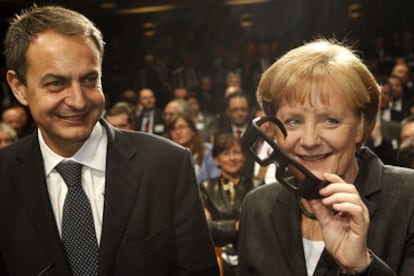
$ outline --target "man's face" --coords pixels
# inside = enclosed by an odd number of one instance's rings
[[[392,97],[395,101],[396,100],[400,98],[401,98],[404,88],[402,83],[399,78],[394,77],[390,77],[389,79],[388,77],[388,82],[391,84],[392,88]]]
[[[243,97],[235,97],[231,99],[230,100],[228,104],[227,113],[232,123],[233,124],[239,127],[243,126],[247,123],[249,115],[249,108],[248,101]]]
[[[384,110],[388,108],[390,101],[391,103],[392,97],[392,93],[390,84],[386,84],[381,87],[380,110]]]
[[[402,125],[400,131],[400,138],[401,142],[411,137],[414,137],[414,122],[409,122]]]
[[[153,91],[148,89],[142,89],[144,90],[140,91],[140,99],[139,99],[141,104],[145,111],[146,110],[151,110],[154,108],[155,104],[155,97]]]
[[[404,64],[399,64],[395,66],[393,72],[391,72],[399,77],[400,77],[403,82],[403,83],[407,83],[409,80],[409,74],[410,74],[408,66],[407,66]]]
[[[100,81],[101,75],[101,60],[99,52],[91,39],[81,36],[66,36],[50,31],[38,34],[31,43],[27,51],[27,84],[22,84],[11,70],[7,74],[8,81],[15,95],[22,104],[28,105],[34,119],[38,126],[47,145],[58,154],[67,157],[73,155],[83,144],[90,135],[94,126],[101,115],[104,107],[104,97]]]
[[[7,109],[2,115],[2,121],[10,126],[19,134],[21,133],[27,122],[27,116],[25,110],[21,107],[15,107],[13,108]]]
[[[107,115],[105,118],[109,123],[115,127],[122,129],[132,130],[133,128],[132,124],[128,121],[128,115],[125,113],[120,113],[122,114],[112,115]]]

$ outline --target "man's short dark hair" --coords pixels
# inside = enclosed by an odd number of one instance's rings
[[[27,64],[26,55],[30,44],[35,37],[40,33],[47,31],[51,31],[68,36],[86,36],[91,38],[95,44],[99,52],[102,61],[104,50],[104,43],[102,34],[98,28],[87,18],[78,12],[64,8],[60,6],[43,6],[39,7],[35,5],[32,7],[23,11],[15,17],[8,29],[4,42],[4,53],[6,61],[6,69],[15,71],[17,76],[20,81],[26,84],[26,76]]]

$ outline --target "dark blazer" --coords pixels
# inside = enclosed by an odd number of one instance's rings
[[[158,109],[154,109],[153,122],[152,130],[151,130],[153,134],[161,135],[161,136],[165,135],[167,130],[166,129],[165,123],[162,116],[163,114],[163,112],[162,111]],[[136,119],[136,130],[140,131],[144,114],[144,110]]]
[[[108,134],[105,194],[102,234],[99,251],[99,275],[219,275],[215,254],[200,199],[189,152],[163,138],[137,132],[120,131],[103,122]],[[50,275],[63,276],[70,275],[69,269],[58,232],[47,189],[43,163],[38,141],[37,132],[0,151],[0,220],[3,224],[0,228],[0,275]]]
[[[364,148],[360,164],[360,171],[355,184],[369,211],[370,217],[370,224],[368,234],[368,246],[373,252],[373,262],[364,275],[413,275],[414,267],[414,170],[388,166],[384,166],[380,160],[368,150]],[[300,212],[296,197],[279,183],[275,183],[262,186],[249,193],[244,201],[240,223],[239,242],[239,267],[240,275],[258,275],[262,276],[273,275],[307,275],[300,225]],[[314,275],[319,276],[338,276],[338,267],[330,255],[324,251],[317,265]]]

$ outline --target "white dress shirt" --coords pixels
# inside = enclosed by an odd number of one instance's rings
[[[95,126],[90,136],[79,150],[70,158],[65,158],[56,154],[46,144],[39,129],[38,135],[41,153],[43,158],[47,185],[50,200],[57,224],[57,226],[60,236],[64,201],[67,193],[67,187],[63,179],[54,167],[63,160],[72,160],[83,165],[82,174],[82,187],[90,201],[98,244],[100,243],[102,227],[104,202],[105,180],[106,157],[107,149],[107,136],[104,127],[98,122]]]

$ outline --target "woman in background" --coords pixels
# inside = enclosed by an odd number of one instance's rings
[[[221,170],[221,176],[203,181],[200,186],[202,200],[204,205],[206,215],[215,245],[217,247],[221,247],[224,264],[224,276],[237,275],[238,222],[241,210],[241,205],[244,198],[247,193],[262,183],[255,181],[252,178],[242,177],[242,170],[245,160],[244,152],[240,140],[230,133],[220,135],[215,138],[213,148],[213,156],[217,165]]]
[[[212,147],[212,143],[204,142],[199,134],[194,122],[191,118],[182,113],[175,113],[167,123],[168,132],[170,139],[179,144],[190,149],[193,158],[196,175],[199,184],[203,180],[219,176],[221,172],[214,161],[211,153]]]

